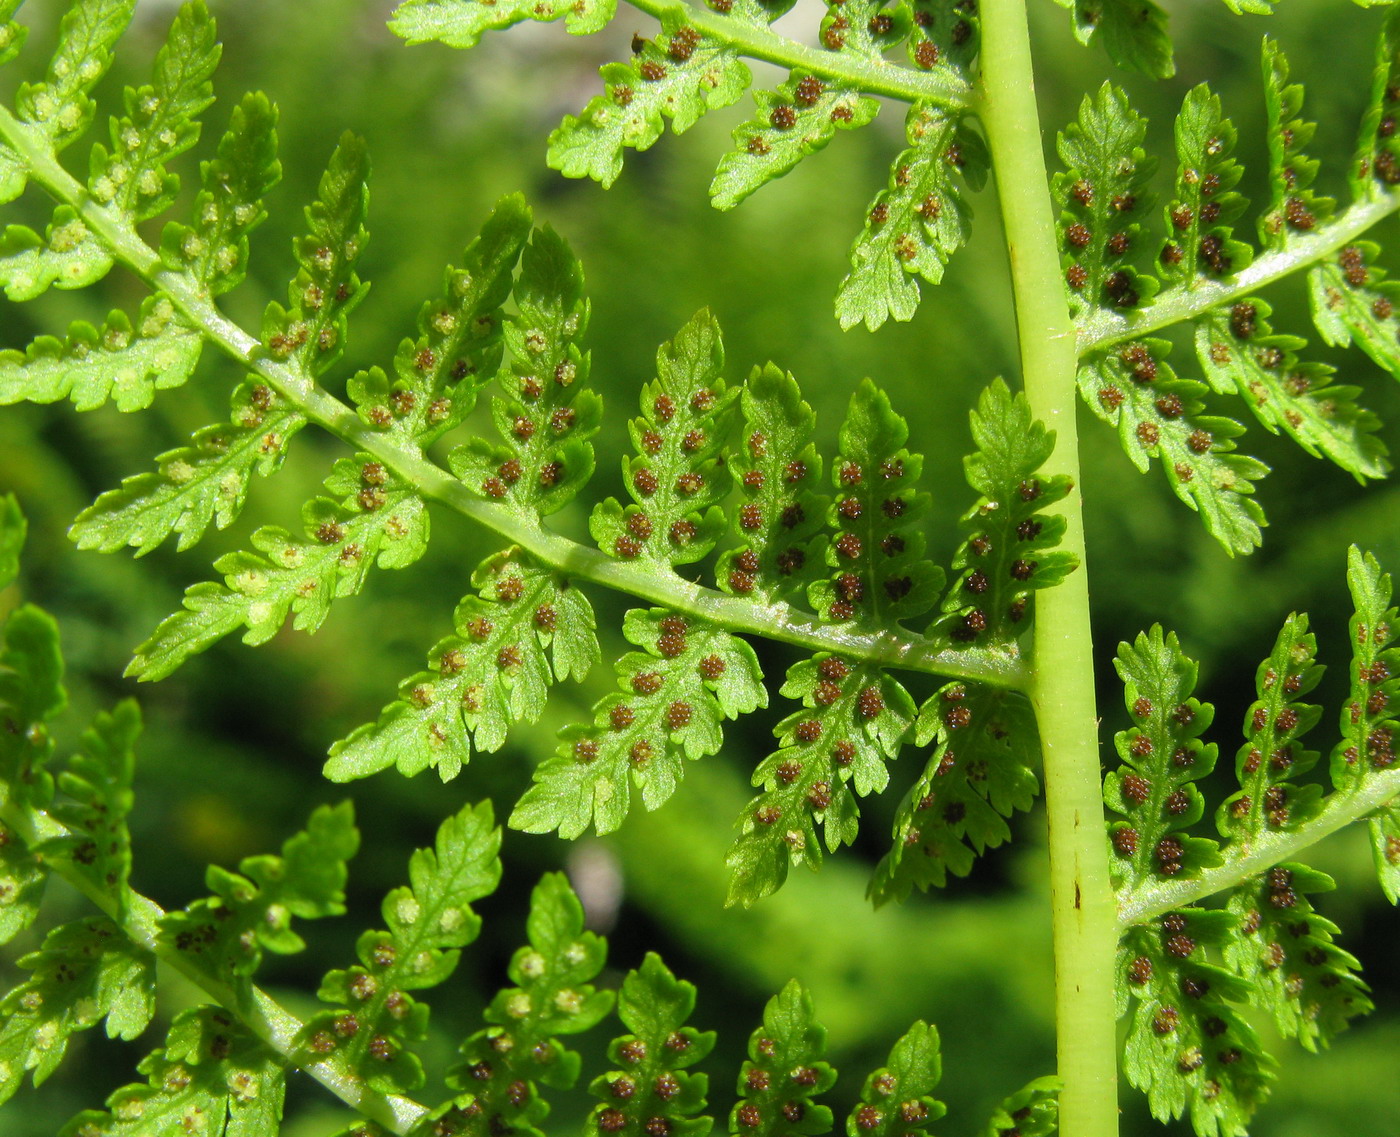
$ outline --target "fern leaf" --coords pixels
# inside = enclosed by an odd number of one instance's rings
[[[724,450],[740,392],[727,388],[722,376],[724,357],[719,327],[708,311],[697,314],[657,355],[657,379],[645,385],[642,394],[643,416],[630,422],[631,437],[640,454],[624,463],[623,475],[635,504],[625,508],[611,497],[595,507],[590,518],[590,532],[601,548],[619,557],[677,565],[698,561],[709,553],[727,525],[718,503],[728,496],[732,482]]]
[[[1263,510],[1252,497],[1255,482],[1267,474],[1267,467],[1255,459],[1235,453],[1233,440],[1243,429],[1231,419],[1206,415],[1200,397],[1207,390],[1201,382],[1179,379],[1166,363],[1167,342],[1151,339],[1126,345],[1116,354],[1103,354],[1083,362],[1079,371],[1079,388],[1086,402],[1104,421],[1116,426],[1125,452],[1140,470],[1147,471],[1152,457],[1159,457],[1175,496],[1200,513],[1204,526],[1232,554],[1249,552],[1262,541]]]
[[[37,857],[27,849],[19,835],[0,822],[0,945],[8,943],[33,923],[38,913],[48,875],[48,867]]]
[[[565,506],[586,484],[594,469],[594,453],[587,440],[596,431],[603,411],[600,397],[586,387],[591,357],[577,345],[586,330],[589,314],[581,266],[566,242],[548,227],[536,231],[521,255],[520,271],[513,290],[517,314],[506,322],[505,337],[512,359],[509,371],[500,376],[506,397],[493,399],[493,419],[507,445],[498,448],[478,439],[453,451],[450,463],[455,474],[487,499],[505,505],[532,522]]]
[[[1368,825],[1376,870],[1384,893],[1392,904],[1400,903],[1400,805],[1390,805],[1383,808],[1368,821]]]
[[[114,60],[114,49],[131,19],[136,0],[74,0],[60,23],[58,39],[45,82],[22,85],[14,98],[18,120],[31,125],[57,153],[82,135],[90,124],[96,106],[88,95]]]
[[[733,515],[733,526],[742,544],[721,554],[715,571],[721,590],[765,602],[805,600],[806,586],[818,565],[826,537],[821,534],[828,501],[807,487],[820,481],[821,459],[814,444],[815,417],[792,376],[772,364],[753,372],[742,389],[740,401],[744,420],[744,444],[725,461],[745,501]],[[629,473],[634,489],[638,475]]]
[[[81,749],[57,778],[57,787],[68,798],[54,807],[51,814],[68,828],[69,834],[40,843],[36,851],[46,858],[65,861],[73,872],[88,879],[96,891],[116,898],[118,913],[126,912],[130,894],[131,846],[127,820],[133,801],[132,785],[135,765],[134,747],[142,728],[140,711],[134,700],[123,700],[110,714],[100,713],[82,737]]]
[[[1167,13],[1152,0],[1056,0],[1062,6],[1072,11],[1074,34],[1081,44],[1102,43],[1111,61],[1121,67],[1157,78],[1167,78],[1175,73],[1172,46],[1167,30]],[[1224,0],[1232,5],[1240,0]],[[1241,0],[1250,4],[1255,0]]]
[[[516,0],[488,5],[476,0],[403,0],[394,10],[389,23],[389,29],[411,44],[438,41],[455,48],[470,48],[478,42],[484,32],[512,26],[525,20],[549,22],[563,18],[569,34],[589,34],[603,29],[616,13],[616,0],[549,0],[544,5],[535,0]]]
[[[361,455],[338,461],[325,487],[341,499],[317,498],[302,508],[306,539],[297,539],[279,527],[262,527],[252,537],[253,550],[227,554],[214,563],[216,571],[224,574],[224,583],[204,582],[187,589],[182,610],[165,619],[137,650],[126,673],[145,680],[164,678],[190,657],[240,627],[245,627],[244,642],[255,644],[270,640],[292,613],[297,630],[314,631],[324,621],[333,600],[360,592],[372,563],[384,568],[401,568],[420,557],[428,539],[428,519],[423,499],[391,478],[381,464]]]
[[[1162,1122],[1179,1116],[1190,1106],[1192,1125],[1198,1137],[1243,1137],[1250,1116],[1266,1095],[1274,1074],[1274,1063],[1261,1051],[1256,1033],[1233,1006],[1249,999],[1250,986],[1231,972],[1204,961],[1205,947],[1225,943],[1234,932],[1235,918],[1229,912],[1192,909],[1169,913],[1151,925],[1128,929],[1119,946],[1119,1015],[1131,1012],[1123,1069],[1129,1083],[1146,1093],[1153,1116]]]
[[[283,842],[281,854],[246,857],[240,862],[238,874],[212,865],[206,873],[206,884],[214,894],[162,918],[160,932],[162,940],[202,963],[208,973],[228,983],[253,975],[261,963],[263,950],[290,955],[306,948],[303,939],[290,929],[292,916],[307,919],[343,914],[346,862],[357,851],[359,838],[349,801],[336,807],[319,807],[311,816],[307,828]]]
[[[13,494],[0,495],[0,589],[6,588],[18,578],[21,553],[27,532],[27,522]]]
[[[1355,610],[1349,624],[1352,647],[1350,694],[1340,716],[1341,739],[1331,755],[1330,776],[1336,791],[1347,792],[1358,788],[1370,777],[1395,765],[1395,740],[1400,731],[1396,708],[1400,703],[1400,614],[1391,604],[1392,588],[1390,575],[1382,573],[1376,559],[1353,546],[1348,553],[1348,582]]]
[[[1230,891],[1227,909],[1238,921],[1238,934],[1225,942],[1223,955],[1231,968],[1252,985],[1254,1002],[1272,1013],[1280,1033],[1297,1039],[1310,1052],[1328,1044],[1347,1025],[1350,1018],[1373,1009],[1365,985],[1354,973],[1359,961],[1331,942],[1340,929],[1314,910],[1305,893],[1333,890],[1335,883],[1327,875],[1298,864],[1282,864]]]
[[[974,80],[973,65],[980,47],[980,18],[974,7],[940,0],[913,0],[914,24],[906,44],[906,54],[912,64],[923,71],[947,72],[969,86]]]
[[[879,110],[878,100],[862,94],[854,85],[822,79],[801,71],[796,71],[775,91],[755,90],[756,115],[735,129],[732,136],[737,147],[722,159],[710,187],[711,204],[720,209],[730,209],[766,183],[787,173],[807,156],[825,147],[839,130],[854,129],[872,122]]]
[[[1333,346],[1348,346],[1354,342],[1383,369],[1400,379],[1400,317],[1395,313],[1400,305],[1400,282],[1388,280],[1385,271],[1375,263],[1380,248],[1368,240],[1344,247],[1335,257],[1322,262],[1309,271],[1309,292],[1314,323],[1325,342]]]
[[[1058,1132],[1058,1098],[1061,1087],[1060,1079],[1051,1075],[1034,1080],[1001,1102],[980,1137],[1001,1137],[1009,1128],[1023,1137],[1051,1137]]]
[[[23,0],[0,0],[0,65],[10,62],[19,54],[27,37],[27,28],[12,19]],[[0,142],[0,205],[13,200],[24,190],[28,177],[28,171],[20,157],[6,144]]]
[[[1063,255],[1072,311],[1079,315],[1101,308],[1134,308],[1155,294],[1159,285],[1155,278],[1135,267],[1129,256],[1135,249],[1150,202],[1148,186],[1156,161],[1147,158],[1142,146],[1146,133],[1146,122],[1131,108],[1124,93],[1105,82],[1095,98],[1084,97],[1077,119],[1059,135],[1058,152],[1067,170],[1054,178],[1054,190],[1062,205]]]
[[[1254,257],[1251,246],[1234,238],[1231,224],[1247,209],[1248,201],[1234,190],[1244,171],[1232,158],[1238,134],[1232,123],[1223,116],[1219,99],[1204,83],[1189,91],[1175,122],[1175,139],[1179,163],[1173,198],[1164,211],[1171,238],[1159,254],[1167,278],[1193,288],[1199,281],[1227,277],[1246,268]]]
[[[276,112],[264,94],[250,92],[234,108],[228,129],[220,140],[216,158],[201,164],[202,188],[194,203],[192,226],[171,222],[164,229],[161,246],[162,263],[173,271],[186,272],[195,287],[213,297],[229,291],[243,280],[248,256],[248,236],[267,216],[260,199],[280,180],[281,168],[277,159]]]
[[[709,1079],[702,1073],[686,1073],[686,1068],[703,1059],[714,1046],[715,1034],[684,1025],[695,1007],[695,986],[675,978],[656,954],[648,952],[640,968],[627,973],[618,996],[618,1016],[630,1033],[613,1040],[608,1049],[609,1059],[619,1067],[593,1080],[588,1090],[607,1104],[596,1106],[586,1122],[584,1133],[591,1137],[603,1133],[637,1137],[663,1129],[674,1137],[703,1137],[712,1127],[712,1118],[694,1115],[704,1108]]]
[[[729,1115],[730,1134],[752,1134],[756,1137],[786,1137],[792,1135],[824,1134],[831,1130],[832,1109],[811,1099],[830,1090],[836,1080],[836,1070],[822,1058],[826,1048],[826,1029],[815,1021],[810,994],[794,979],[765,1005],[762,1026],[752,1033],[747,1056],[739,1074],[737,1091],[741,1098]]]
[[[1335,200],[1316,194],[1312,188],[1320,162],[1306,156],[1303,149],[1316,133],[1316,124],[1296,117],[1301,109],[1304,93],[1301,84],[1288,84],[1289,69],[1286,58],[1275,42],[1265,38],[1262,57],[1270,159],[1271,206],[1259,220],[1260,239],[1268,243],[1281,244],[1289,231],[1306,232],[1330,218],[1335,211]]]
[[[254,473],[268,476],[280,468],[292,436],[305,425],[306,419],[282,397],[260,382],[248,378],[233,391],[231,420],[195,431],[189,444],[157,456],[158,470],[126,478],[119,488],[104,493],[78,516],[68,534],[80,548],[111,552],[126,546],[136,548],[138,557],[149,552],[174,533],[177,550],[193,546],[212,524],[223,530],[240,514]]]
[[[937,285],[951,256],[970,237],[971,211],[962,189],[981,190],[990,164],[983,141],[960,117],[951,117],[924,103],[914,103],[906,118],[906,134],[910,147],[895,159],[887,188],[876,195],[867,214],[866,225],[850,251],[852,270],[843,280],[836,295],[836,314],[844,329],[862,322],[875,331],[889,318],[905,322],[912,318],[920,297],[918,278]]]
[[[1396,56],[1400,43],[1400,11],[1392,7],[1377,38],[1375,63],[1373,68],[1370,99],[1361,121],[1356,153],[1347,175],[1353,198],[1360,200],[1400,183],[1400,139],[1395,136],[1395,115],[1400,99],[1400,59]]]
[[[27,604],[10,613],[0,638],[0,732],[0,806],[13,801],[43,809],[51,802],[54,781],[45,766],[54,751],[54,742],[46,723],[67,705],[67,694],[63,684],[63,664],[55,621],[46,612]]]
[[[1316,764],[1319,754],[1305,749],[1301,739],[1321,718],[1321,707],[1300,701],[1319,683],[1323,669],[1314,662],[1316,646],[1305,616],[1294,614],[1287,620],[1268,659],[1261,663],[1256,676],[1257,698],[1248,711],[1245,726],[1247,740],[1236,755],[1236,774],[1242,788],[1226,799],[1217,812],[1217,828],[1234,844],[1248,847],[1264,832],[1294,829],[1317,813],[1322,791],[1318,785],[1297,786],[1290,780],[1304,775]]]
[[[1218,754],[1216,744],[1202,744],[1200,737],[1213,721],[1214,707],[1193,697],[1198,668],[1182,651],[1176,637],[1155,626],[1147,633],[1139,635],[1134,645],[1120,644],[1115,666],[1125,688],[1125,702],[1135,725],[1115,735],[1115,746],[1124,765],[1105,775],[1103,796],[1108,807],[1128,820],[1112,824],[1109,835],[1115,855],[1113,873],[1129,888],[1141,882],[1191,877],[1222,861],[1216,841],[1188,834],[1204,813],[1203,797],[1195,783],[1213,772]]]
[[[684,133],[707,112],[734,104],[751,84],[752,74],[731,45],[697,31],[677,8],[661,12],[661,35],[644,43],[629,62],[605,64],[601,71],[606,91],[592,99],[578,117],[568,116],[549,136],[548,165],[569,177],[589,177],[609,188],[621,173],[625,149],[646,150],[660,138],[668,118],[675,134]]]
[[[25,225],[8,225],[0,235],[0,283],[10,301],[34,300],[53,286],[63,289],[79,289],[101,280],[115,263],[112,256],[70,205],[61,205],[55,208],[52,221],[42,236]]]
[[[754,649],[738,637],[719,628],[693,624],[662,609],[629,611],[624,622],[624,636],[644,651],[627,653],[616,665],[621,691],[604,697],[594,708],[592,723],[572,725],[563,729],[558,754],[535,769],[535,782],[518,803],[510,819],[510,827],[530,832],[558,831],[566,838],[578,837],[592,824],[601,835],[619,828],[631,804],[631,785],[637,785],[644,808],[654,811],[673,794],[684,772],[684,762],[717,753],[722,741],[721,722],[768,704]]]
[[[221,1008],[203,1006],[180,1012],[172,1023],[164,1047],[147,1056],[137,1067],[149,1082],[122,1087],[107,1098],[107,1111],[87,1110],[74,1117],[60,1132],[58,1137],[140,1137],[156,1133],[206,1132],[224,1137],[261,1137],[278,1131],[282,1116],[286,1072],[279,1058],[243,1028],[233,1015]]]
[[[472,751],[491,752],[502,746],[510,723],[537,721],[544,708],[549,684],[554,680],[581,679],[599,659],[593,610],[585,594],[563,578],[519,554],[506,553],[486,560],[472,578],[479,595],[467,597],[456,610],[456,633],[435,645],[430,656],[431,671],[417,673],[402,684],[399,700],[385,708],[377,723],[366,725],[332,747],[324,773],[334,781],[347,781],[394,765],[407,777],[434,766],[444,781],[456,776]]]
[[[908,38],[913,25],[913,11],[907,4],[891,4],[886,0],[841,0],[828,3],[819,31],[819,39],[828,50],[872,61],[883,61],[884,54]]]
[[[1205,375],[1216,392],[1238,393],[1260,421],[1273,433],[1285,432],[1312,456],[1323,455],[1361,480],[1383,477],[1389,468],[1386,446],[1375,435],[1381,424],[1375,414],[1355,403],[1361,388],[1330,383],[1333,369],[1320,363],[1300,362],[1295,354],[1307,344],[1299,337],[1272,334],[1267,320],[1272,308],[1262,300],[1250,297],[1227,308],[1218,306],[1196,324],[1196,351]]]
[[[358,966],[326,973],[317,996],[335,1009],[314,1016],[304,1028],[300,1042],[310,1060],[334,1052],[343,1063],[360,1074],[369,1088],[385,1092],[408,1092],[424,1084],[422,1064],[408,1044],[425,1036],[429,1008],[406,993],[443,983],[456,967],[461,948],[476,939],[481,921],[468,904],[494,891],[500,879],[500,831],[495,828],[489,800],[476,806],[467,806],[440,825],[433,848],[416,849],[409,863],[410,886],[397,888],[386,896],[381,909],[389,931],[367,931],[357,941]]]
[[[41,1084],[57,1068],[65,1054],[71,1035],[106,1020],[106,1034],[113,1038],[132,1039],[142,1032],[154,1013],[154,959],[133,944],[107,918],[95,917],[60,925],[47,935],[41,948],[19,960],[20,965],[35,974],[0,999],[0,1101],[7,1100],[17,1090],[26,1072],[32,1071],[34,1085]]]
[[[584,929],[584,912],[563,874],[547,874],[533,890],[528,927],[530,944],[514,953],[509,974],[518,986],[500,990],[484,1014],[491,1026],[475,1034],[460,1048],[465,1062],[448,1072],[448,1085],[462,1092],[445,1115],[461,1125],[453,1132],[482,1137],[506,1127],[527,1137],[544,1137],[537,1125],[550,1113],[536,1083],[559,1089],[572,1089],[580,1073],[580,1054],[565,1048],[556,1036],[590,1030],[612,1010],[614,993],[596,990],[591,983],[606,962],[606,941]]]
[[[875,1137],[903,1137],[907,1134],[917,1134],[946,1113],[945,1105],[931,1096],[941,1077],[940,1039],[936,1028],[919,1021],[892,1046],[885,1066],[871,1074],[866,1080],[858,1103],[848,1118],[847,1133],[871,1134]]]
[[[748,906],[782,886],[791,864],[806,863],[815,869],[823,856],[815,828],[821,824],[829,852],[855,840],[859,813],[854,796],[882,791],[889,782],[886,760],[896,757],[915,719],[915,704],[905,688],[878,667],[868,664],[851,665],[837,656],[822,654],[791,667],[781,693],[801,701],[804,708],[788,716],[774,729],[781,746],[758,766],[751,781],[764,790],[749,803],[737,822],[740,832],[726,859],[732,873],[727,903]]]
[[[1070,480],[1064,476],[1044,477],[1037,474],[1053,452],[1054,435],[1034,418],[1023,393],[1013,396],[1004,382],[998,378],[982,393],[970,419],[976,450],[963,461],[967,480],[981,498],[960,520],[969,535],[952,561],[956,577],[942,603],[943,616],[939,623],[955,643],[1011,643],[1024,631],[1032,592],[1058,584],[1077,564],[1072,554],[1055,550],[1064,533],[1063,517],[1043,512],[1070,493]]]
[[[157,54],[152,84],[137,89],[126,88],[123,95],[124,117],[110,120],[111,152],[96,144],[90,163],[89,190],[94,200],[115,209],[133,222],[145,221],[168,209],[179,192],[180,179],[165,169],[165,163],[193,146],[201,132],[197,116],[213,102],[211,78],[221,56],[215,26],[203,0],[193,0],[179,8],[164,45]]]
[[[1029,704],[1020,694],[958,683],[944,687],[920,707],[915,744],[921,746],[937,742],[924,772],[900,802],[893,829],[894,843],[877,866],[868,893],[877,906],[907,899],[914,887],[924,890],[945,885],[949,873],[965,877],[978,855],[1009,840],[1012,834],[1004,818],[1031,808],[1039,785],[1034,769],[1039,757],[1034,716]]]
[[[65,339],[42,335],[23,352],[11,350],[0,352],[0,405],[25,400],[42,404],[70,398],[78,411],[93,410],[111,400],[120,411],[138,411],[150,405],[156,391],[180,386],[191,376],[200,356],[203,336],[178,317],[171,302],[162,294],[145,300],[135,324],[119,309],[110,313],[101,329],[81,320],[72,324]]]

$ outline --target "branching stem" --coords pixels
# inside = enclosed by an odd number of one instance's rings
[[[1117,1131],[1114,971],[1117,932],[1104,826],[1076,423],[1076,343],[1064,293],[1037,110],[1024,0],[983,0],[982,98],[979,106],[993,160],[1015,295],[1023,381],[1033,414],[1056,432],[1056,446],[1044,472],[1068,475],[1075,487],[1060,506],[1068,521],[1061,547],[1077,555],[1081,566],[1061,584],[1038,595],[1030,697],[1035,707],[1042,747],[1049,832],[1059,1071],[1063,1084],[1060,1100],[1060,1132],[1077,1137],[1114,1137]]]
[[[151,899],[129,890],[125,911],[119,910],[117,897],[74,870],[63,860],[47,861],[48,867],[81,893],[119,927],[132,943],[180,973],[240,1020],[245,1027],[290,1067],[302,1070],[357,1112],[402,1137],[429,1112],[426,1107],[406,1096],[382,1093],[368,1088],[354,1071],[346,1068],[333,1057],[311,1062],[296,1041],[305,1024],[253,984],[241,990],[210,975],[198,963],[160,938],[159,930],[165,911]],[[21,810],[9,803],[0,808],[0,819],[32,849],[48,839],[71,835],[68,828],[45,812]]]
[[[761,605],[699,585],[672,572],[615,560],[595,549],[546,530],[534,519],[474,496],[464,484],[422,454],[396,446],[296,367],[270,357],[261,343],[230,320],[185,275],[164,269],[158,256],[120,215],[94,202],[84,189],[8,111],[0,106],[0,135],[24,158],[34,178],[59,200],[72,206],[123,263],[168,297],[190,323],[243,367],[256,374],[310,419],[354,448],[373,455],[419,493],[471,518],[550,566],[570,576],[623,591],[660,606],[737,632],[753,634],[814,650],[836,652],[855,659],[1013,689],[1025,689],[1030,671],[1013,648],[961,648],[898,629],[862,634],[821,623],[813,614],[782,604]]]

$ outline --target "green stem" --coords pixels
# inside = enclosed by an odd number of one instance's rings
[[[120,215],[94,202],[29,129],[0,106],[0,134],[25,161],[33,177],[57,199],[71,205],[118,259],[170,299],[188,321],[213,343],[267,383],[307,417],[354,448],[376,457],[416,491],[483,525],[531,554],[535,559],[570,576],[629,593],[658,606],[736,631],[794,644],[813,651],[832,651],[864,661],[984,683],[998,688],[1025,689],[1029,669],[1011,645],[986,648],[953,648],[946,642],[899,630],[862,634],[821,623],[816,616],[785,604],[758,605],[642,564],[617,561],[598,550],[546,530],[536,518],[474,496],[464,484],[420,453],[402,449],[360,420],[356,413],[295,367],[269,357],[260,342],[227,318],[186,275],[163,268],[159,257]]]
[[[1400,768],[1371,775],[1354,793],[1332,793],[1319,815],[1292,831],[1262,833],[1247,844],[1231,845],[1222,850],[1226,862],[1190,880],[1152,882],[1125,895],[1118,906],[1118,920],[1121,927],[1139,924],[1234,886],[1294,856],[1332,834],[1369,815],[1400,794]]]
[[[360,1076],[332,1057],[309,1063],[297,1040],[305,1024],[254,984],[242,990],[212,976],[194,960],[162,939],[158,933],[166,911],[144,895],[128,889],[124,911],[119,906],[117,896],[102,889],[85,874],[75,872],[66,860],[44,858],[45,866],[80,892],[120,928],[133,944],[184,976],[233,1015],[268,1048],[281,1056],[287,1068],[303,1070],[356,1112],[403,1137],[429,1112],[426,1107],[408,1097],[369,1090]],[[32,851],[46,840],[70,835],[70,830],[45,812],[20,809],[11,801],[0,807],[0,818]]]
[[[953,110],[967,107],[972,91],[957,72],[947,67],[925,72],[891,63],[881,58],[866,58],[851,52],[834,52],[805,45],[744,20],[726,16],[700,6],[665,0],[627,0],[633,6],[660,21],[666,13],[679,13],[683,21],[709,36],[736,49],[742,55],[845,83],[873,95],[881,95],[906,102],[923,101]]]
[[[993,160],[1015,295],[1023,383],[1034,414],[1056,432],[1056,446],[1044,472],[1069,476],[1074,488],[1061,507],[1068,524],[1061,546],[1080,558],[1080,567],[1063,584],[1038,594],[1030,697],[1035,707],[1043,753],[1049,831],[1059,1073],[1063,1083],[1060,1101],[1060,1132],[1075,1137],[1112,1137],[1117,1133],[1115,973],[1117,929],[1105,838],[1077,440],[1076,343],[1065,297],[1040,132],[1024,0],[983,0],[982,100],[979,108]]]
[[[1136,339],[1169,326],[1194,319],[1211,309],[1231,303],[1332,254],[1361,237],[1384,218],[1400,209],[1400,193],[1376,191],[1375,195],[1355,203],[1322,228],[1306,233],[1290,232],[1282,245],[1258,257],[1246,268],[1222,281],[1201,280],[1162,291],[1151,303],[1126,315],[1104,309],[1090,315],[1078,329],[1078,349],[1080,356],[1121,341]]]

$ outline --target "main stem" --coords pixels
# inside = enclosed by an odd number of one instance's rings
[[[1061,507],[1068,522],[1062,546],[1078,555],[1081,565],[1064,583],[1037,596],[1031,692],[1042,744],[1048,818],[1055,960],[1058,1065],[1063,1084],[1060,1100],[1060,1132],[1070,1137],[1115,1137],[1117,1117],[1114,975],[1117,929],[1104,831],[1076,422],[1076,336],[1066,304],[1039,125],[1024,0],[982,0],[981,115],[992,155],[1012,274],[1024,387],[1034,414],[1056,432],[1056,446],[1045,472],[1067,475],[1075,486]]]

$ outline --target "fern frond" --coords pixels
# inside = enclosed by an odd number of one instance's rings
[[[1348,583],[1355,610],[1349,624],[1352,653],[1350,694],[1340,716],[1341,739],[1331,755],[1330,776],[1335,789],[1341,793],[1354,792],[1380,772],[1392,768],[1396,761],[1395,740],[1400,731],[1396,708],[1400,705],[1400,613],[1392,604],[1391,575],[1382,572],[1375,557],[1352,546],[1348,555]]]
[[[1381,809],[1368,821],[1368,826],[1375,868],[1385,896],[1393,904],[1400,903],[1400,805],[1389,805]]]
[[[612,1010],[614,993],[596,990],[591,983],[606,962],[607,942],[585,929],[583,909],[563,874],[547,874],[533,890],[528,925],[529,945],[516,951],[510,966],[510,977],[518,986],[499,991],[484,1014],[491,1026],[473,1035],[460,1049],[464,1062],[448,1072],[448,1085],[461,1092],[450,1115],[466,1124],[461,1134],[494,1133],[504,1126],[532,1137],[544,1137],[537,1126],[550,1113],[536,1083],[562,1090],[571,1089],[579,1077],[581,1058],[555,1037],[590,1030]]]
[[[590,1137],[603,1133],[637,1137],[663,1129],[674,1137],[702,1137],[713,1126],[712,1118],[695,1115],[704,1108],[708,1082],[707,1074],[686,1072],[687,1068],[702,1060],[714,1046],[715,1032],[701,1032],[685,1024],[695,1006],[695,987],[675,977],[655,953],[648,953],[640,967],[625,976],[618,998],[618,1016],[630,1033],[617,1038],[608,1047],[608,1056],[617,1068],[595,1079],[588,1090],[606,1104],[595,1106],[583,1130]]]
[[[149,1077],[147,1083],[123,1086],[107,1098],[108,1111],[87,1110],[75,1116],[60,1132],[59,1137],[141,1137],[145,1134],[197,1131],[199,1127],[229,1137],[253,1137],[276,1132],[282,1119],[286,1072],[278,1056],[245,1030],[228,1011],[206,1006],[181,1012],[172,1023],[164,1045],[139,1063],[138,1070]]]
[[[1369,241],[1358,241],[1342,248],[1336,256],[1325,259],[1308,271],[1309,293],[1314,323],[1323,339],[1328,345],[1345,347],[1355,343],[1379,366],[1400,379],[1400,318],[1396,313],[1400,303],[1400,282],[1389,280],[1385,270],[1375,263],[1380,252],[1379,246]]]
[[[587,34],[602,30],[616,13],[616,0],[550,0],[543,4],[535,0],[521,0],[485,5],[476,0],[403,0],[394,10],[389,23],[390,29],[411,44],[439,41],[450,47],[467,48],[474,46],[485,31],[508,27],[525,20],[549,22],[564,18],[569,34]]]
[[[106,917],[93,917],[60,925],[47,935],[41,949],[19,959],[20,965],[35,973],[0,999],[0,1102],[12,1096],[28,1071],[35,1085],[41,1084],[60,1064],[72,1035],[106,1020],[106,1033],[113,1038],[133,1039],[143,1031],[154,1013],[154,959],[132,943]]]
[[[918,1134],[946,1113],[946,1106],[931,1096],[941,1078],[940,1040],[936,1028],[919,1021],[892,1046],[886,1065],[867,1077],[859,1101],[847,1120],[847,1133],[868,1133],[880,1137],[902,1137],[906,1134]]]
[[[15,832],[0,821],[0,945],[8,943],[20,933],[32,925],[38,913],[48,876],[48,867],[30,851]]]
[[[310,919],[343,914],[347,861],[357,852],[359,839],[350,802],[334,807],[319,807],[311,816],[306,829],[285,840],[280,856],[266,855],[243,858],[236,873],[211,865],[204,880],[214,895],[167,915],[160,924],[160,939],[199,962],[207,972],[229,983],[252,975],[259,967],[264,949],[284,955],[303,951],[306,943],[291,928],[291,917]]]
[[[401,687],[401,698],[384,709],[377,723],[366,725],[332,747],[324,773],[335,782],[361,777],[392,765],[407,777],[434,766],[444,781],[456,776],[472,751],[492,752],[504,743],[509,723],[534,723],[543,712],[550,682],[583,678],[599,658],[593,610],[585,594],[562,577],[517,554],[506,553],[486,560],[472,578],[478,593],[463,600],[455,616],[456,632],[435,646],[428,661],[433,670],[412,675]]]
[[[830,1090],[836,1080],[836,1070],[821,1058],[825,1051],[826,1030],[814,1018],[811,996],[796,980],[790,980],[780,993],[769,1000],[764,1009],[762,1024],[750,1037],[747,1059],[740,1070],[737,1088],[740,1098],[729,1115],[729,1133],[751,1134],[755,1137],[780,1137],[828,1133],[833,1111],[811,1099]]]
[[[389,930],[365,932],[357,942],[358,965],[327,973],[318,992],[319,999],[335,1008],[314,1016],[304,1027],[299,1043],[308,1062],[333,1053],[372,1089],[389,1093],[414,1090],[424,1082],[422,1063],[408,1044],[424,1037],[429,1009],[406,992],[442,984],[456,967],[461,948],[476,939],[481,921],[468,904],[494,891],[500,877],[499,838],[489,802],[465,807],[440,825],[433,848],[416,849],[409,863],[410,886],[397,888],[384,899],[382,913]]]
[[[1296,117],[1301,109],[1304,93],[1302,85],[1288,83],[1289,65],[1277,43],[1265,38],[1262,57],[1270,159],[1271,207],[1259,220],[1260,240],[1278,245],[1289,228],[1305,232],[1330,219],[1335,211],[1335,200],[1319,195],[1312,188],[1320,163],[1304,154],[1304,148],[1316,133],[1316,124]]]
[[[1056,0],[1059,4],[1072,12],[1074,34],[1081,44],[1102,43],[1110,59],[1118,66],[1157,78],[1167,78],[1175,73],[1172,43],[1167,31],[1167,13],[1152,0]],[[1224,0],[1231,5],[1240,2],[1251,4],[1256,0]]]
[[[64,666],[60,652],[56,622],[47,613],[31,605],[24,605],[9,614],[0,635],[0,708],[4,729],[0,729],[0,805],[12,802],[36,808],[45,808],[53,798],[53,776],[46,767],[56,747],[47,723],[67,706],[67,693],[62,683]]]
[[[1045,1076],[1034,1080],[1004,1100],[995,1111],[981,1137],[1001,1137],[1010,1127],[1023,1137],[1049,1137],[1058,1132],[1058,1097],[1061,1087],[1061,1079],[1053,1076]]]

